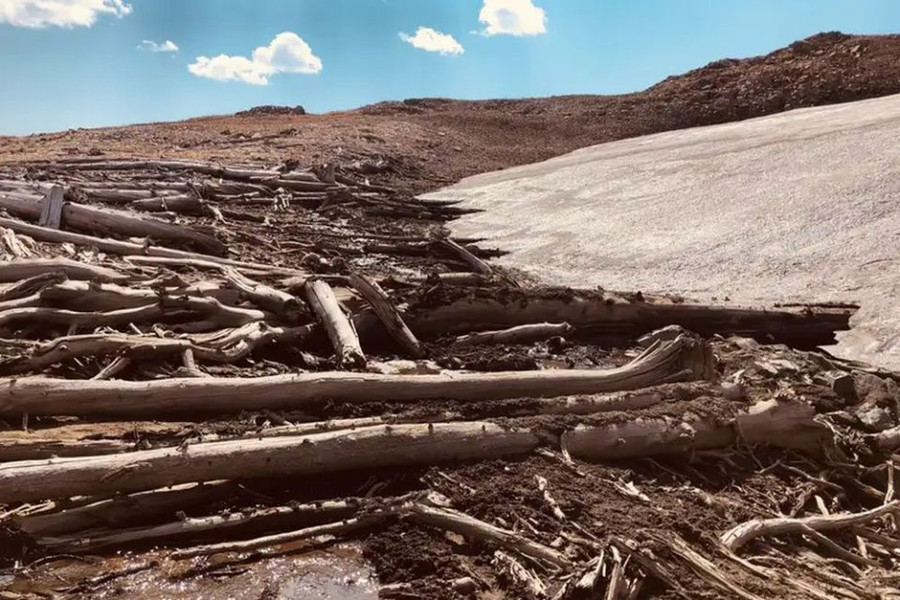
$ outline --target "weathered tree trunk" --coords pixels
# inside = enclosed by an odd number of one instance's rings
[[[817,452],[831,437],[830,429],[814,420],[815,410],[808,404],[797,402],[780,402],[773,400],[758,403],[742,414],[737,415],[732,423],[721,424],[715,419],[692,418],[687,420],[675,417],[626,419],[619,423],[596,427],[578,427],[563,434],[561,443],[572,456],[590,460],[614,460],[658,454],[668,454],[707,449],[728,447],[740,441],[750,445],[767,445]]]
[[[477,257],[467,249],[455,242],[449,239],[435,241],[435,246],[446,253],[464,262],[469,265],[474,273],[487,276],[493,275],[493,269],[489,264]]]
[[[628,303],[596,297],[576,296],[566,298],[534,298],[504,302],[491,298],[463,299],[451,304],[412,312],[405,320],[419,337],[497,329],[539,322],[567,322],[579,330],[601,335],[636,337],[650,331],[675,324],[706,337],[718,334],[733,334],[757,339],[769,343],[782,343],[804,349],[835,343],[835,332],[849,329],[849,319],[856,309],[814,309],[799,311],[783,311],[721,306],[632,302]]]
[[[396,341],[413,357],[420,357],[422,353],[420,343],[406,325],[387,295],[375,281],[359,274],[353,273],[350,277],[350,283],[370,305],[385,327],[392,338]]]
[[[181,243],[188,243],[220,257],[226,250],[225,245],[215,238],[189,229],[154,219],[139,218],[126,213],[83,205],[68,203],[62,209],[63,224],[68,228],[82,231],[99,232],[108,232],[124,236],[147,237],[157,240],[163,240]],[[23,197],[12,194],[0,194],[0,208],[6,209],[11,215],[37,222],[41,214],[41,204],[27,197]]]
[[[249,300],[264,310],[269,311],[281,317],[289,323],[297,323],[306,312],[305,307],[299,299],[290,294],[251,280],[240,274],[235,268],[225,268],[223,272],[229,283]]]
[[[251,439],[195,444],[183,449],[161,449],[98,457],[57,459],[8,463],[0,471],[0,504],[81,495],[105,495],[110,493],[154,489],[186,482],[231,479],[301,476],[358,469],[435,464],[441,462],[502,457],[527,453],[540,444],[540,438],[533,432],[510,430],[485,422],[470,423],[391,425],[297,437]]]
[[[54,415],[154,417],[187,412],[237,412],[242,410],[290,408],[296,410],[330,400],[347,402],[384,401],[412,402],[439,399],[463,401],[590,394],[637,389],[678,380],[709,378],[712,374],[709,347],[687,338],[653,347],[625,367],[597,370],[557,370],[518,372],[435,375],[380,375],[364,373],[316,373],[250,378],[173,379],[141,382],[84,382],[39,378],[24,378],[0,382],[0,414],[27,412],[33,415]]]
[[[333,291],[326,282],[319,280],[306,282],[306,291],[309,304],[318,321],[322,325],[333,345],[339,364],[343,366],[354,366],[359,367],[366,364],[366,358],[361,348],[358,336],[351,323],[338,303]]]

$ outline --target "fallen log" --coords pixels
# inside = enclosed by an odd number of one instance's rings
[[[135,445],[119,440],[94,440],[88,439],[72,440],[45,439],[38,437],[26,437],[15,439],[0,439],[0,463],[15,461],[33,460],[51,457],[91,456],[121,453],[132,449]]]
[[[31,237],[39,241],[55,243],[69,243],[96,248],[104,252],[120,255],[141,255],[191,260],[201,260],[235,267],[265,271],[277,269],[269,265],[228,259],[215,256],[143,244],[115,240],[43,227],[4,217],[0,217],[0,226]],[[304,274],[295,270],[278,269],[288,276]]]
[[[13,522],[16,528],[34,538],[65,535],[69,533],[104,528],[116,528],[144,522],[170,518],[178,511],[189,510],[195,506],[207,505],[241,495],[241,488],[233,482],[218,481],[199,484],[192,483],[128,495],[120,495],[75,507],[61,506],[58,511],[18,517]]]
[[[359,339],[353,326],[340,306],[331,287],[325,282],[320,280],[308,281],[305,287],[309,304],[318,321],[324,328],[334,348],[338,363],[342,366],[360,367],[366,365],[366,358],[361,348]]]
[[[308,520],[312,518],[345,518],[359,510],[361,501],[324,501],[316,503],[262,508],[249,511],[182,519],[154,526],[117,530],[96,529],[92,531],[80,531],[71,535],[57,536],[45,536],[34,539],[37,545],[59,552],[86,552],[104,548],[181,536],[195,535],[213,531],[217,534],[225,534],[235,529],[253,527],[258,531],[293,520]]]
[[[253,378],[174,379],[138,382],[83,382],[32,377],[0,381],[0,414],[62,415],[159,418],[163,415],[190,412],[220,413],[259,409],[300,409],[331,400],[346,402],[384,401],[411,402],[438,399],[462,401],[591,394],[638,389],[673,381],[710,378],[712,374],[709,347],[683,336],[675,341],[654,346],[626,366],[613,369],[571,370],[429,375],[380,375],[364,373],[310,373]]]
[[[229,283],[249,300],[260,308],[273,313],[290,323],[295,323],[299,321],[307,314],[304,306],[298,298],[290,294],[251,280],[239,273],[237,269],[231,268],[226,268],[222,270]]]
[[[385,327],[391,337],[396,341],[413,357],[422,357],[422,350],[419,342],[409,329],[383,289],[373,279],[355,273],[350,275],[350,283],[353,287],[370,305]]]
[[[67,228],[83,231],[112,233],[132,237],[146,237],[158,240],[190,244],[207,252],[220,256],[226,252],[226,246],[214,237],[189,229],[154,219],[136,217],[127,213],[83,205],[68,203],[62,209],[63,222]],[[41,216],[41,204],[26,196],[22,197],[12,193],[0,194],[0,208],[7,210],[11,215],[36,222]]]
[[[493,269],[489,264],[477,257],[470,251],[454,241],[449,239],[444,239],[434,242],[435,247],[443,251],[451,256],[460,260],[469,265],[473,272],[480,275],[489,276],[493,274]]]
[[[540,436],[530,431],[508,430],[488,422],[468,423],[391,425],[297,437],[250,439],[194,444],[182,449],[173,448],[141,451],[117,455],[16,462],[0,465],[0,504],[83,495],[98,495],[154,489],[187,482],[236,479],[307,476],[360,469],[420,465],[527,454],[541,443]]]
[[[631,302],[627,303],[597,296],[577,295],[570,297],[516,299],[506,302],[490,298],[462,299],[447,305],[412,311],[405,320],[418,336],[435,336],[505,328],[539,322],[567,322],[579,330],[593,334],[634,337],[674,324],[706,337],[718,334],[730,334],[754,338],[767,343],[782,343],[803,349],[835,343],[835,332],[849,329],[849,320],[856,309],[813,309],[801,311],[781,311],[720,306]]]
[[[10,286],[3,288],[0,292],[0,302],[4,302],[23,298],[38,294],[44,288],[64,282],[67,278],[64,273],[55,271],[37,275],[21,280]]]
[[[75,280],[107,282],[123,282],[130,279],[129,275],[104,267],[62,258],[52,259],[21,259],[0,263],[0,282],[19,282],[26,279],[54,273],[63,273],[68,279]]]
[[[267,547],[296,542],[326,536],[337,536],[355,532],[380,523],[395,515],[396,511],[392,509],[386,509],[337,522],[314,526],[299,530],[270,535],[243,541],[218,543],[175,551],[169,556],[176,560],[226,553],[248,552]]]
[[[642,456],[679,453],[698,450],[728,447],[740,442],[752,445],[765,445],[814,452],[832,440],[831,433],[827,427],[814,420],[816,413],[813,407],[805,403],[770,400],[757,403],[744,413],[736,415],[731,423],[721,423],[716,419],[693,418],[686,420],[680,417],[638,418],[603,426],[580,426],[563,434],[560,442],[571,456],[594,461],[616,460]]]
[[[456,345],[464,346],[488,344],[520,344],[543,340],[551,337],[566,335],[574,331],[573,327],[567,323],[552,324],[547,323],[516,326],[507,330],[478,332],[458,337],[455,341]]]
[[[68,281],[42,290],[40,294],[42,301],[54,306],[61,306],[67,309],[82,311],[108,311],[118,307],[132,308],[138,306],[145,306],[157,303],[162,309],[195,311],[202,314],[206,320],[213,322],[221,328],[238,326],[266,320],[267,316],[263,311],[224,305],[213,297],[194,296],[176,293],[170,296],[153,290],[125,288],[114,284],[90,284],[86,282]]]

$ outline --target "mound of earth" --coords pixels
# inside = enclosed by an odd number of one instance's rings
[[[234,113],[238,117],[248,117],[280,115],[289,115],[293,116],[300,115],[307,115],[305,107],[298,105],[294,107],[284,106],[264,105],[262,106],[257,106],[247,110]]]

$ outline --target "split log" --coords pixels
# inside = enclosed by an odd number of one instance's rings
[[[487,276],[493,275],[493,269],[489,264],[475,256],[472,252],[450,239],[444,239],[434,242],[435,246],[446,253],[468,264],[475,273]]]
[[[215,256],[143,244],[113,240],[77,233],[47,228],[0,216],[0,226],[34,238],[35,240],[54,243],[69,243],[96,248],[104,252],[120,255],[142,255],[191,260],[201,260],[230,266],[264,271],[273,269],[273,267],[250,262],[227,259]],[[286,275],[298,275],[297,270],[284,270]]]
[[[52,187],[42,201],[42,208],[39,220],[39,225],[45,227],[56,229],[61,227],[65,200],[64,199],[65,191],[63,187],[57,185]]]
[[[751,541],[761,536],[800,535],[805,534],[807,530],[819,532],[836,530],[865,524],[886,515],[890,515],[900,513],[900,501],[894,501],[871,510],[860,513],[824,515],[820,515],[803,518],[789,518],[755,519],[741,524],[723,534],[720,539],[727,549],[734,553]]]
[[[222,270],[229,283],[249,300],[264,310],[274,313],[290,323],[295,323],[305,316],[306,312],[303,305],[299,299],[290,294],[251,280],[240,274],[235,268],[226,268]]]
[[[539,436],[531,431],[509,430],[488,422],[469,423],[390,425],[297,437],[250,439],[194,444],[182,449],[171,448],[97,457],[69,458],[8,463],[0,466],[0,504],[91,494],[98,495],[154,489],[186,482],[236,479],[307,476],[369,468],[386,468],[521,455],[529,452],[541,443]]]
[[[706,419],[695,417],[687,420],[673,417],[651,418],[639,418],[602,426],[580,426],[562,434],[561,445],[574,457],[595,461],[615,460],[661,454],[676,454],[691,451],[729,447],[739,442],[754,445],[764,445],[808,451],[817,451],[832,439],[828,428],[814,420],[816,413],[814,408],[803,402],[781,402],[773,400],[756,403],[746,412],[735,416],[733,422],[723,424],[717,418]]]
[[[361,348],[358,336],[351,323],[339,305],[332,289],[326,282],[319,280],[306,282],[306,290],[308,301],[318,321],[322,325],[333,345],[339,365],[360,367],[365,365],[366,358]]]
[[[62,208],[63,219],[67,228],[83,231],[112,233],[132,237],[146,237],[158,240],[190,244],[218,256],[224,255],[226,249],[225,245],[214,237],[189,229],[154,219],[136,217],[127,213],[83,205],[68,203]],[[0,195],[0,208],[7,210],[11,215],[33,221],[40,219],[41,205],[30,198],[9,193]]]
[[[373,279],[355,273],[350,275],[350,283],[370,305],[393,339],[399,343],[412,357],[422,357],[422,351],[420,343],[409,329],[383,289]]]
[[[835,332],[849,329],[849,320],[855,309],[813,309],[801,311],[781,311],[719,306],[680,304],[625,303],[597,296],[577,295],[573,297],[535,298],[505,302],[490,298],[463,299],[443,306],[413,312],[405,318],[411,329],[419,336],[438,336],[446,334],[498,329],[539,322],[566,322],[580,330],[597,334],[633,337],[674,324],[706,337],[718,334],[751,337],[769,343],[781,343],[804,349],[835,343]]]
[[[450,531],[467,537],[497,545],[504,549],[515,552],[560,568],[572,568],[572,562],[558,551],[513,532],[495,526],[455,510],[430,506],[420,503],[412,503],[406,507],[405,512],[415,520],[437,528]]]
[[[200,484],[187,484],[128,495],[118,495],[112,498],[74,507],[63,506],[61,511],[17,517],[14,521],[16,528],[34,538],[65,535],[69,533],[104,528],[117,528],[143,522],[169,518],[178,511],[189,510],[196,506],[204,506],[241,495],[241,490],[236,483],[220,481]]]
[[[326,501],[308,504],[262,508],[245,512],[238,512],[195,518],[188,518],[149,527],[139,527],[123,530],[110,530],[81,531],[72,535],[39,537],[34,541],[38,545],[59,552],[86,552],[104,548],[181,536],[195,535],[213,531],[220,534],[241,528],[253,527],[258,531],[289,522],[314,518],[344,518],[358,511],[361,501]]]
[[[458,345],[464,346],[490,344],[524,344],[547,339],[551,337],[567,335],[574,331],[573,327],[567,323],[554,324],[548,323],[523,325],[504,330],[479,332],[458,337],[455,342]]]
[[[412,402],[438,399],[466,401],[601,393],[637,389],[677,380],[710,378],[709,347],[688,338],[679,339],[650,349],[626,366],[612,369],[572,370],[426,375],[380,375],[364,373],[311,373],[252,378],[175,379],[139,382],[83,382],[32,377],[0,382],[0,414],[106,416],[159,418],[163,415],[190,412],[233,412],[258,409],[304,409],[326,401],[351,402],[382,401]]]
[[[123,282],[129,280],[129,276],[112,269],[62,258],[52,259],[21,259],[0,263],[0,282],[19,282],[25,279],[55,273],[62,273],[69,279],[76,280],[106,282]]]

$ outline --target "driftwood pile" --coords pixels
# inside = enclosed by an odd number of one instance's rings
[[[436,575],[385,584],[384,597],[474,597],[482,592],[540,598],[762,597],[786,593],[795,598],[871,598],[896,596],[892,570],[900,558],[892,453],[900,444],[898,375],[837,359],[818,349],[848,327],[854,307],[809,307],[775,310],[700,305],[677,298],[529,287],[486,261],[497,253],[448,236],[442,225],[464,211],[455,206],[416,200],[344,175],[333,164],[318,170],[240,168],[204,163],[143,160],[46,163],[8,169],[0,187],[0,401],[0,523],[7,528],[4,557],[16,565],[42,555],[92,553],[162,545],[171,561],[278,549],[291,542],[371,536],[402,526],[450,533],[472,547],[453,560],[458,577],[438,591],[422,591]],[[520,518],[526,506],[510,498],[512,521],[473,499],[492,492],[466,470],[494,460],[507,464],[502,474],[535,494],[531,518]],[[800,479],[772,493],[793,495],[793,507],[728,494],[690,464],[715,461],[739,488],[774,472]],[[680,525],[671,495],[698,495],[723,528],[700,532]],[[628,531],[598,523],[590,511],[602,509],[601,487],[647,518]],[[317,480],[354,481],[363,473],[425,473],[413,483],[374,485],[353,496],[342,486],[310,492]],[[608,469],[677,457],[668,488],[637,467],[610,481]],[[271,491],[247,495],[247,486]]]

